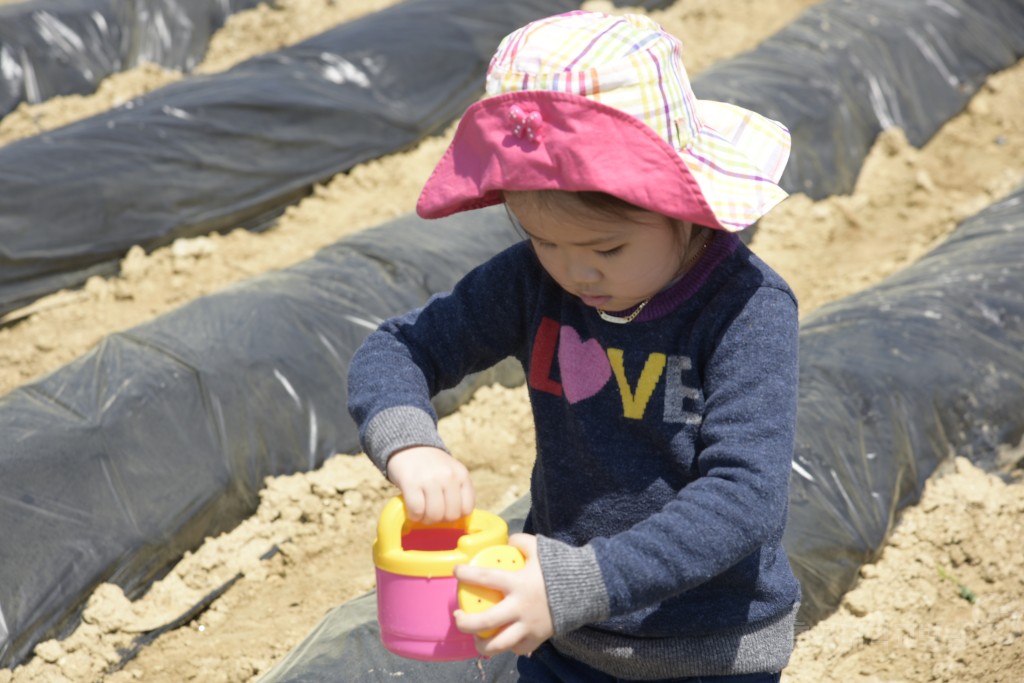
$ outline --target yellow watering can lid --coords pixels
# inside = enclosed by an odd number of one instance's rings
[[[432,525],[426,525],[407,519],[404,501],[400,495],[389,500],[382,511],[378,521],[377,536],[373,546],[374,564],[381,570],[400,575],[432,578],[452,576],[455,565],[468,563],[476,553],[487,547],[506,544],[508,536],[507,524],[499,515],[482,510],[473,510],[469,515],[453,522],[444,522]],[[407,550],[403,548],[402,537],[411,532],[425,529],[450,529],[464,531],[453,550]]]

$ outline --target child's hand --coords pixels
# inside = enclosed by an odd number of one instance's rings
[[[460,609],[455,611],[454,616],[457,628],[462,632],[476,634],[494,629],[500,629],[492,638],[476,638],[477,651],[483,656],[493,656],[506,651],[511,651],[519,655],[529,655],[541,644],[553,635],[554,630],[542,574],[538,558],[536,537],[528,534],[515,534],[509,538],[509,544],[519,549],[526,560],[524,569],[511,571],[462,565],[455,567],[455,576],[459,581],[503,592],[505,597],[493,607],[482,612],[470,614]]]
[[[475,506],[475,493],[466,467],[445,451],[433,447],[417,446],[395,452],[389,459],[387,465],[387,478],[400,489],[405,503],[407,518],[427,525],[443,521],[454,521],[471,513]]]

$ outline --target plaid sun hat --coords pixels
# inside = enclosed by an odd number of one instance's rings
[[[416,211],[424,218],[435,218],[503,202],[503,190],[601,191],[653,212],[713,228],[736,232],[752,224],[788,195],[777,185],[789,156],[790,136],[784,125],[734,105],[696,99],[681,58],[681,43],[648,17],[575,11],[535,21],[504,37],[491,61],[486,78],[487,97],[468,107],[447,150],[421,192]]]

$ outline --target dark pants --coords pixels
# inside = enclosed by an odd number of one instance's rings
[[[520,683],[629,683],[628,679],[620,679],[600,672],[582,663],[561,655],[550,644],[544,643],[529,657],[519,657],[517,661]],[[738,675],[690,677],[682,678],[664,679],[646,683],[780,683],[781,673],[759,673]]]

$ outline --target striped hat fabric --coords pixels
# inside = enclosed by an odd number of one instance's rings
[[[682,43],[646,16],[575,11],[535,21],[504,37],[492,59],[486,77],[486,97],[467,108],[449,147],[423,189],[416,211],[426,219],[502,203],[504,190],[602,191],[648,210],[709,227],[735,232],[752,224],[788,195],[777,185],[789,156],[790,135],[783,125],[736,105],[696,99],[681,57]]]

